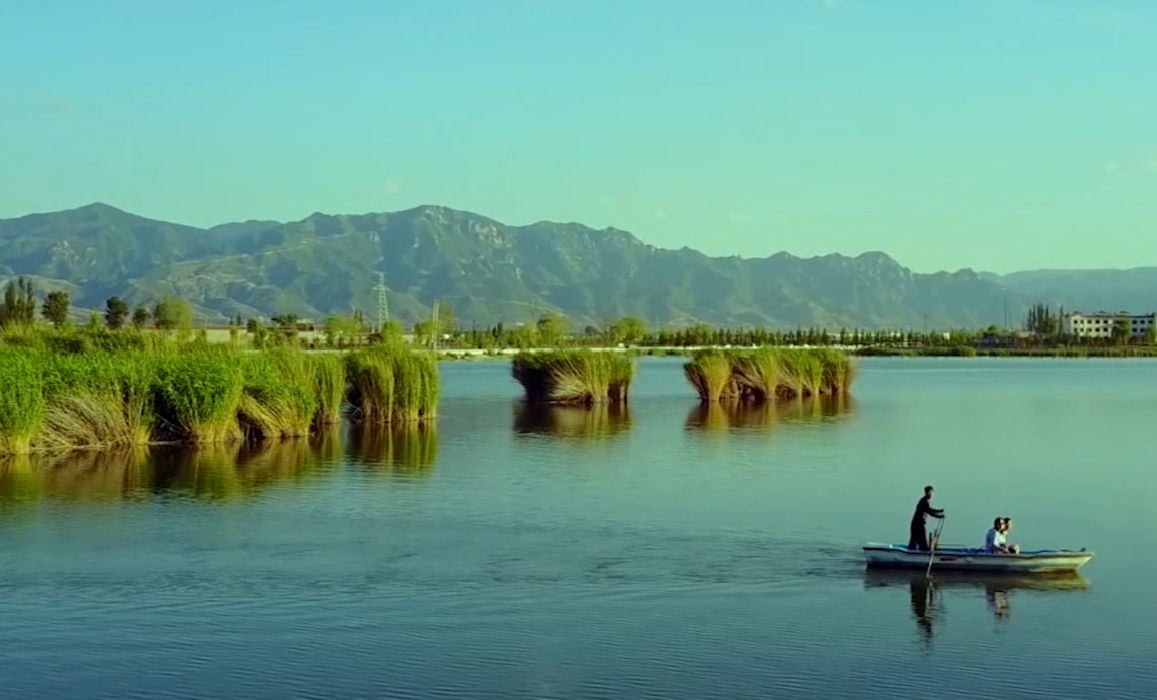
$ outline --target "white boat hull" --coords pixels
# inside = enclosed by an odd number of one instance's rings
[[[912,550],[903,545],[869,543],[862,548],[868,568],[927,569],[932,555],[932,570],[1026,573],[1056,573],[1077,571],[1094,557],[1094,553],[1089,551],[1049,550],[1022,552],[1018,554],[990,553],[979,549],[956,546],[937,547],[934,553]]]

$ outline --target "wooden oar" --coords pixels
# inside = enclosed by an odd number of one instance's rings
[[[938,525],[932,536],[930,544],[930,555],[927,569],[926,570],[926,578],[929,578],[934,558],[936,547],[937,547],[941,531],[944,525],[945,517],[940,517]]]

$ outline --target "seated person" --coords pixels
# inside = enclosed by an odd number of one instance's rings
[[[1002,530],[1006,540],[1005,545],[1008,552],[1016,554],[1021,552],[1020,547],[1016,544],[1007,543],[1007,536],[1011,529],[1011,518],[1006,516],[1002,518],[1003,524]]]
[[[993,527],[987,532],[985,540],[984,551],[991,553],[1008,553],[1004,528],[1004,518],[999,517],[994,519]]]

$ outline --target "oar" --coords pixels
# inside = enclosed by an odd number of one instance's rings
[[[930,572],[932,567],[935,551],[939,540],[940,534],[945,522],[945,518],[941,516],[937,527],[931,539],[930,546],[930,553],[928,565],[926,572],[926,578],[930,577]]]

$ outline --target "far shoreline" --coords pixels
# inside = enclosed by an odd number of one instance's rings
[[[507,360],[521,353],[541,353],[564,349],[568,349],[625,354],[637,357],[690,357],[700,350],[749,350],[758,347],[771,347],[787,349],[804,349],[821,347],[843,351],[858,359],[890,358],[905,359],[969,359],[992,358],[1043,359],[1157,359],[1157,346],[1076,346],[1021,348],[998,347],[992,348],[978,348],[971,346],[942,346],[908,347],[820,345],[760,346],[733,345],[600,347],[578,346],[522,348],[424,348],[414,345],[414,350],[436,354],[439,361],[462,361]],[[342,348],[312,348],[304,351],[313,354],[343,354],[351,350]]]

